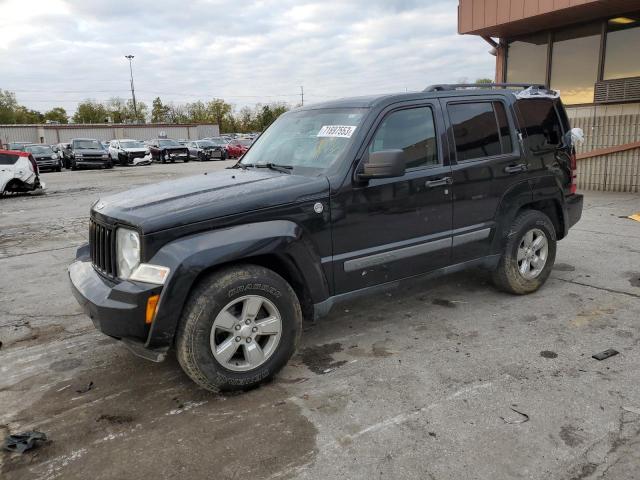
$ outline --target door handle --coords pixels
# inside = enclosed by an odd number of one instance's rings
[[[505,173],[508,173],[510,174],[522,172],[529,170],[527,164],[518,164],[516,165],[510,165],[504,168]]]
[[[444,177],[439,179],[429,180],[425,182],[425,187],[430,188],[441,186],[449,185],[453,183],[453,179],[450,177]]]

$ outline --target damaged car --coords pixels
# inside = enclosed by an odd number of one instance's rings
[[[188,147],[191,157],[200,161],[217,160],[226,160],[227,157],[226,150],[223,145],[217,145],[213,142],[208,140],[199,140],[197,141],[193,141],[187,142],[186,146]]]
[[[123,166],[134,165],[150,165],[152,162],[152,157],[149,147],[140,141],[131,139],[121,139],[117,140],[112,140],[109,145],[109,154],[113,162],[117,165]]]
[[[30,144],[25,147],[24,151],[31,153],[37,163],[39,171],[48,170],[59,172],[62,170],[62,160],[50,145],[40,144]]]
[[[188,147],[180,144],[178,141],[171,139],[164,139],[154,139],[147,142],[149,148],[154,161],[158,161],[162,163],[170,162],[173,163],[177,160],[181,160],[186,163],[190,160],[190,155]]]
[[[97,167],[109,169],[113,167],[113,163],[108,153],[104,148],[101,142],[95,139],[87,138],[76,138],[71,140],[68,151],[70,167],[72,171],[82,167]]]
[[[45,183],[40,181],[38,167],[37,163],[31,153],[22,151],[0,150],[0,195],[11,193],[37,192],[45,190]]]
[[[137,355],[160,362],[172,347],[183,370],[199,385],[211,391],[249,389],[269,380],[283,368],[299,346],[303,318],[320,319],[341,302],[475,267],[487,270],[497,288],[514,295],[530,294],[542,288],[553,270],[557,244],[581,218],[584,197],[576,192],[576,159],[574,142],[583,132],[572,128],[558,94],[538,84],[523,90],[521,84],[476,85],[435,85],[418,92],[348,98],[297,108],[282,115],[253,143],[235,167],[147,186],[101,198],[90,208],[89,243],[79,249],[68,271],[74,295],[100,331],[119,340]],[[514,297],[514,309],[524,308],[537,300],[523,302]]]

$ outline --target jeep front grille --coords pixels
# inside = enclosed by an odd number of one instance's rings
[[[116,241],[115,228],[101,224],[92,219],[90,220],[89,243],[91,259],[94,268],[105,275],[116,278],[117,274],[116,253]]]

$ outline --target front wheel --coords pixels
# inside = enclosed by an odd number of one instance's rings
[[[555,260],[556,250],[556,232],[553,224],[547,215],[537,210],[528,210],[518,214],[509,230],[508,237],[502,257],[496,269],[493,273],[493,281],[498,288],[509,293],[518,294],[526,294],[534,292],[542,286],[550,275]]]
[[[266,382],[282,369],[295,351],[300,337],[302,318],[301,308],[296,294],[285,280],[273,271],[254,265],[242,265],[224,269],[205,278],[192,292],[182,314],[176,340],[177,359],[188,376],[205,389],[212,391],[246,390]]]

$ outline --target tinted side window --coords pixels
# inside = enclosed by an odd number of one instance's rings
[[[457,158],[459,162],[512,152],[512,144],[510,130],[505,109],[501,102],[479,102],[477,103],[469,103],[449,104],[447,108],[453,129]]]
[[[14,155],[2,153],[0,153],[0,165],[12,165],[16,163],[18,159],[18,155]]]
[[[562,127],[558,116],[554,107],[553,101],[540,99],[518,100],[517,105],[520,111],[522,119],[524,123],[523,127],[526,132],[528,141],[529,148],[534,152],[551,148],[555,148],[562,142]]]
[[[439,165],[434,119],[432,110],[428,107],[419,107],[395,111],[388,115],[379,126],[369,148],[369,152],[397,149],[403,150],[407,156],[406,168],[411,168]]]

